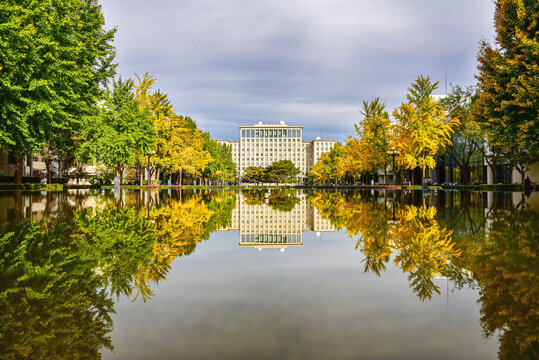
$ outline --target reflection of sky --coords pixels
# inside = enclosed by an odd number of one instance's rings
[[[273,251],[251,252],[238,247],[238,232],[213,233],[210,240],[198,244],[195,253],[188,257],[177,258],[166,280],[153,287],[156,296],[146,303],[123,298],[117,303],[112,340],[117,352],[104,354],[104,358],[126,359],[171,358],[193,359],[228,358],[284,358],[327,359],[331,358],[372,359],[490,359],[496,358],[497,345],[495,339],[485,343],[481,335],[476,291],[464,290],[450,293],[448,307],[446,301],[446,280],[435,280],[444,294],[422,304],[409,288],[405,274],[391,266],[381,277],[363,273],[362,254],[354,249],[355,242],[342,233],[324,233],[320,239],[312,232],[303,232],[303,248],[290,248],[284,253]]]

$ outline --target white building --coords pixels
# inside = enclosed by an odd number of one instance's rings
[[[303,141],[303,126],[289,126],[282,121],[278,124],[264,124],[261,122],[251,126],[240,126],[240,141],[222,140],[216,140],[220,143],[228,145],[232,147],[232,156],[235,163],[238,176],[242,177],[245,173],[245,169],[250,166],[266,167],[277,161],[286,160],[291,160],[300,171],[300,177],[305,177],[310,168],[317,162],[323,152],[328,152],[335,144],[335,140],[322,140],[318,138],[312,141]]]
[[[22,177],[42,177],[46,175],[46,167],[44,159],[41,154],[38,153],[33,155],[24,156],[22,160]],[[10,177],[14,176],[15,170],[15,157],[11,151],[7,152],[0,151],[0,176],[8,176]]]

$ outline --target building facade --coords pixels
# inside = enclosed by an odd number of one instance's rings
[[[220,143],[228,145],[232,147],[232,154],[233,160],[236,165],[236,170],[239,177],[245,176],[245,169],[251,166],[266,167],[278,161],[285,160],[290,160],[300,171],[299,177],[303,178],[324,152],[328,152],[335,144],[335,140],[322,140],[318,138],[312,141],[303,141],[303,126],[291,126],[282,121],[278,124],[264,124],[261,122],[251,126],[240,126],[240,141],[222,140],[216,140]]]
[[[22,162],[22,177],[42,177],[46,175],[46,167],[44,159],[42,155],[38,153],[39,154],[28,155],[23,157]],[[0,151],[0,176],[5,176],[10,177],[14,176],[15,170],[15,158],[14,154],[10,151],[6,152]]]

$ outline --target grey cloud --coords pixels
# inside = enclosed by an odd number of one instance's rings
[[[361,1],[284,0],[262,1],[181,1],[163,0],[151,2],[126,0],[101,0],[108,26],[118,26],[117,42],[119,71],[124,76],[147,72],[158,78],[157,87],[168,94],[179,113],[192,116],[202,129],[210,132],[214,138],[238,138],[237,125],[284,120],[290,124],[304,125],[306,138],[322,133],[342,141],[353,131],[353,123],[360,119],[358,110],[362,101],[380,97],[390,110],[404,101],[407,87],[420,74],[430,75],[435,80],[443,80],[445,67],[451,82],[466,85],[474,83],[475,61],[479,40],[493,37],[493,5],[490,0],[426,1],[367,0]]]

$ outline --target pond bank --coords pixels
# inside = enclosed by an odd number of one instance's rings
[[[211,186],[187,185],[180,186],[176,185],[169,186],[165,185],[142,186],[136,185],[122,185],[121,188],[126,189],[170,189],[174,190],[185,189],[284,189],[349,189],[372,190],[421,190],[421,185],[348,185],[326,186],[282,185],[252,185]],[[0,190],[16,190],[39,191],[59,191],[75,189],[113,189],[113,185],[94,186],[94,185],[45,184],[27,183],[20,185],[5,183],[0,185]],[[523,192],[525,187],[521,184],[484,184],[482,185],[443,185],[429,186],[429,190],[456,190],[487,191]]]

